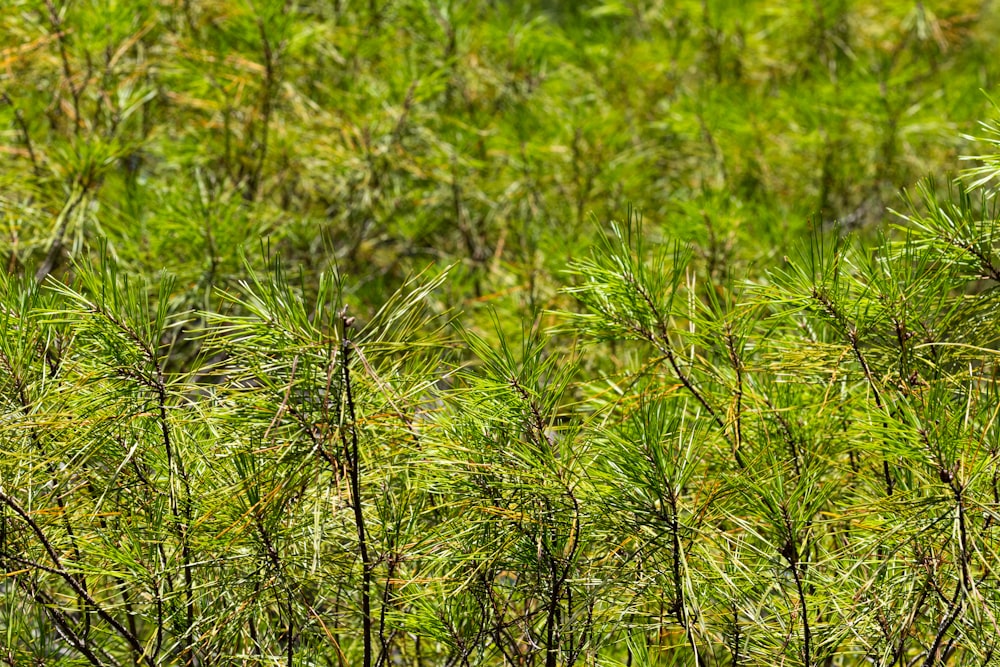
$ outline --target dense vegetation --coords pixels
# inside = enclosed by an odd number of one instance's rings
[[[994,198],[1000,128],[988,96],[1000,81],[1000,11],[990,2],[727,1],[269,0],[4,0],[0,19],[0,439],[0,663],[12,665],[447,665],[1000,665],[1000,441],[998,377],[1000,215]]]

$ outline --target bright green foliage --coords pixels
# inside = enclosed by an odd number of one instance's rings
[[[441,317],[427,310],[449,275],[416,277],[363,323],[350,314],[339,275],[324,272],[309,289],[291,282],[277,262],[225,295],[228,307],[211,313],[172,312],[173,282],[127,278],[107,259],[94,268],[77,265],[74,284],[3,278],[3,438],[1,558],[7,573],[1,622],[12,663],[46,660],[69,664],[385,664],[603,664],[625,659],[653,664],[853,663],[983,664],[994,654],[1000,601],[993,570],[997,496],[996,306],[992,231],[998,219],[963,190],[945,205],[928,197],[897,236],[873,246],[822,235],[760,280],[703,288],[683,251],[651,247],[638,221],[625,221],[586,259],[570,264],[570,288],[581,308],[553,314],[586,345],[571,354],[535,330],[490,341],[474,332],[449,340]],[[203,362],[188,372],[166,367],[183,329],[198,326]],[[607,351],[623,359],[615,372],[581,380],[580,361]],[[456,368],[451,350],[458,344],[472,361]]]
[[[449,302],[483,296],[504,306],[533,309],[551,305],[565,260],[583,254],[592,239],[591,212],[603,221],[620,215],[630,203],[692,247],[714,277],[740,276],[744,262],[775,257],[808,220],[864,227],[879,219],[900,188],[954,163],[956,150],[990,107],[983,93],[997,82],[996,9],[981,3],[732,2],[728,0],[659,2],[330,1],[88,2],[8,0],[0,17],[0,145],[6,158],[0,166],[0,256],[12,272],[60,273],[67,255],[79,256],[102,240],[129,272],[171,271],[188,305],[211,309],[211,291],[244,277],[236,249],[266,235],[280,255],[313,275],[335,260],[368,302],[376,303],[414,271],[459,260]]]
[[[848,2],[378,0],[150,2],[7,0],[0,24],[0,456],[0,664],[21,665],[651,666],[656,665],[991,665],[1000,661],[1000,585],[995,570],[1000,513],[1000,413],[996,366],[1000,339],[1000,215],[996,202],[998,124],[988,96],[998,79],[997,10],[991,3]],[[914,182],[959,165],[957,152],[970,154],[963,179]]]

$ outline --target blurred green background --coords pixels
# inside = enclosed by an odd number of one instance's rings
[[[214,309],[213,291],[243,277],[238,247],[253,257],[275,252],[306,277],[336,262],[355,300],[375,305],[416,270],[458,263],[440,295],[442,308],[458,308],[475,327],[483,304],[528,317],[553,304],[560,271],[631,205],[645,216],[650,234],[692,243],[700,269],[715,279],[746,275],[814,226],[872,229],[898,204],[898,191],[927,175],[943,176],[962,167],[956,156],[971,150],[961,137],[987,116],[1000,65],[998,10],[993,2],[915,2],[656,0],[562,2],[418,0],[323,1],[250,0],[6,1],[0,17],[0,219],[0,260],[10,273],[59,275],[102,243],[129,273],[168,271],[178,276],[178,306]]]

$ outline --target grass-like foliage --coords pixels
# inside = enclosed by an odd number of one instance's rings
[[[575,355],[533,330],[492,343],[472,331],[456,342],[424,303],[448,276],[414,278],[364,323],[351,314],[339,275],[322,273],[311,291],[291,282],[276,261],[226,296],[230,308],[211,313],[171,312],[172,281],[126,278],[110,260],[78,268],[72,284],[4,277],[0,284],[4,415],[0,557],[6,572],[2,621],[12,665],[35,660],[96,664],[490,664],[584,664],[628,659],[713,664],[759,663],[780,656],[791,664],[988,662],[996,649],[1000,603],[994,572],[1000,444],[995,372],[997,307],[992,233],[999,216],[961,191],[946,204],[929,198],[895,239],[872,246],[822,235],[757,282],[700,286],[684,251],[648,245],[637,219],[614,225],[611,237],[568,269],[579,308],[555,314],[561,331],[576,331],[582,347]],[[182,330],[197,323],[203,362],[190,371],[169,370],[168,361]],[[578,356],[604,352],[625,357],[618,373],[581,381]],[[457,342],[472,361],[455,367]]]
[[[786,665],[899,667],[1000,664],[1000,382],[999,126],[988,98],[1000,72],[997,9],[989,2],[850,2],[381,0],[152,2],[9,0],[0,13],[0,609],[0,664],[68,666],[607,667]],[[918,178],[965,165],[959,180]]]

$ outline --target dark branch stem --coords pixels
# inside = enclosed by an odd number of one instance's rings
[[[362,588],[361,593],[363,636],[363,660],[362,667],[372,667],[372,628],[371,605],[371,584],[374,567],[370,559],[367,544],[367,536],[363,512],[360,481],[361,467],[355,408],[350,369],[350,354],[352,344],[347,335],[354,319],[346,316],[346,308],[341,312],[342,330],[341,350],[344,386],[344,399],[342,407],[340,434],[348,464],[348,471],[359,553],[362,563]],[[342,413],[346,407],[346,414]]]
[[[136,636],[123,626],[90,595],[88,591],[82,587],[75,577],[64,568],[58,553],[38,524],[18,502],[0,489],[0,501],[16,513],[32,530],[45,550],[53,566],[53,572],[62,578],[79,597],[85,600],[101,619],[108,623],[116,632],[126,640],[132,649],[142,654],[145,660],[151,667],[156,667],[151,657],[143,653],[141,643]]]

